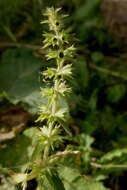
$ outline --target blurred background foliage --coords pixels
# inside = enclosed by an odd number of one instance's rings
[[[39,50],[42,44],[42,34],[45,30],[45,26],[40,25],[40,22],[43,18],[42,14],[47,6],[62,7],[63,12],[70,15],[66,21],[66,23],[69,27],[70,32],[75,34],[77,50],[77,56],[73,65],[74,69],[74,79],[69,82],[73,88],[73,92],[71,96],[68,100],[71,117],[69,121],[69,125],[74,135],[66,143],[67,145],[80,150],[82,152],[81,156],[76,158],[75,166],[71,166],[73,158],[69,158],[63,161],[67,167],[60,171],[61,178],[65,178],[65,186],[67,190],[82,190],[85,188],[89,190],[93,189],[102,190],[106,189],[121,190],[127,189],[127,184],[126,180],[127,174],[127,103],[126,99],[127,93],[127,66],[126,43],[125,36],[118,35],[117,29],[126,23],[124,19],[126,15],[122,16],[121,23],[119,17],[113,16],[114,6],[113,1],[99,0],[46,0],[0,0],[0,84],[0,178],[0,190],[17,189],[20,187],[14,187],[6,171],[6,168],[24,170],[33,147],[33,138],[35,127],[34,120],[37,114],[39,104],[47,100],[40,99],[39,88],[44,85],[40,72],[53,63],[46,63],[43,50]],[[119,16],[122,11],[123,5],[117,0],[115,15]],[[112,25],[107,22],[109,15],[112,16]],[[80,169],[81,174],[72,169],[74,167]],[[106,7],[110,6],[110,10]]]

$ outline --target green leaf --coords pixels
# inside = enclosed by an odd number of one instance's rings
[[[53,188],[55,190],[65,190],[64,186],[58,174],[55,170],[51,170],[49,174],[49,172],[46,172],[46,176],[48,181]]]
[[[82,123],[82,125],[84,128],[85,133],[89,134],[90,135],[91,134],[97,129],[98,125],[98,118],[97,114],[98,116],[97,112],[93,111],[94,112],[90,112],[89,115],[88,113],[85,119]]]
[[[86,0],[84,4],[78,8],[76,13],[77,19],[86,19],[87,17],[87,23],[89,19],[95,17],[97,11],[97,7],[98,8],[100,4],[100,0],[91,0],[93,1]]]
[[[68,167],[61,167],[59,172],[61,177],[62,178],[63,178],[64,185],[66,190],[86,190],[84,189],[89,190],[108,190],[108,189],[104,187],[102,183],[94,181],[92,178],[87,179],[87,178],[81,176],[81,175],[76,169]]]
[[[34,148],[34,143],[36,139],[35,138],[36,130],[38,129],[34,128],[31,128],[24,131],[23,134],[19,135],[14,139],[9,141],[6,143],[6,147],[0,149],[0,165],[3,167],[16,170],[16,171],[21,172],[21,170],[20,169],[29,162],[33,151],[35,147]]]
[[[0,164],[4,167],[10,168],[12,169],[16,169],[14,168],[18,169],[22,167],[21,166],[27,163],[29,159],[29,150],[31,143],[31,139],[28,138],[23,135],[19,135],[14,139],[12,140],[7,143],[5,148],[1,148],[0,151]]]
[[[96,111],[97,101],[97,97],[98,89],[95,89],[92,94],[89,100],[88,105],[91,111]]]
[[[86,89],[85,88],[88,86],[89,80],[89,72],[87,66],[86,60],[82,59],[78,60],[75,62],[75,68],[74,73],[75,71],[74,75],[75,74],[76,81],[73,80],[72,83],[76,82],[74,83],[76,84],[72,84],[75,85],[75,89],[76,89],[80,88],[78,87],[81,86],[81,89],[82,91]]]
[[[124,96],[126,88],[125,89],[125,85],[121,84],[120,85],[116,85],[108,89],[107,93],[108,97],[107,97],[109,101],[113,103],[118,103],[116,102],[120,101],[120,98],[121,100],[123,96]]]
[[[80,146],[82,146],[83,149],[82,150],[86,151],[90,151],[92,149],[91,146],[93,144],[94,140],[95,139],[87,134],[82,133],[82,134],[79,135],[80,140],[79,138]]]
[[[112,151],[109,152],[102,157],[101,156],[100,162],[103,163],[111,161],[112,163],[113,159],[118,158],[120,159],[123,158],[123,155],[127,155],[127,148],[122,148],[124,149],[116,149]]]
[[[96,63],[101,63],[103,61],[104,57],[102,53],[100,52],[96,52],[92,53],[91,57],[93,62]]]
[[[5,51],[2,58],[2,64],[0,64],[0,81],[2,81],[0,85],[0,93],[5,93],[7,94],[10,101],[15,104],[21,101],[22,102],[27,104],[28,105],[28,109],[32,112],[36,112],[37,108],[40,103],[41,102],[46,100],[42,99],[40,93],[39,73],[39,70],[41,66],[42,62],[38,59],[33,56],[32,51],[24,48],[20,48],[18,49],[10,49]]]

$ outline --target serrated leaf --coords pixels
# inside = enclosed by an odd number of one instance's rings
[[[106,162],[113,161],[114,158],[120,158],[124,155],[126,154],[127,156],[127,148],[122,148],[124,149],[117,149],[109,152],[102,157],[101,156],[100,162],[102,163]]]
[[[3,55],[2,60],[2,64],[0,64],[0,81],[2,81],[0,84],[0,93],[6,93],[8,96],[9,100],[13,103],[17,103],[21,101],[27,104],[28,105],[28,109],[32,112],[36,112],[37,108],[40,103],[45,101],[44,99],[42,100],[40,93],[39,73],[39,70],[43,62],[33,56],[32,51],[24,48],[20,48],[18,49],[8,49]]]
[[[64,185],[66,190],[85,190],[83,189],[90,190],[108,190],[108,189],[104,187],[102,183],[94,181],[92,178],[88,179],[85,178],[81,176],[81,175],[78,170],[74,169],[75,168],[65,167],[61,167],[59,172],[62,179],[63,179]]]

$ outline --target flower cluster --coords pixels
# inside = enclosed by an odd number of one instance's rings
[[[53,59],[56,63],[56,68],[47,68],[42,74],[45,79],[44,81],[48,81],[47,80],[51,81],[52,80],[53,85],[49,88],[42,88],[41,91],[42,96],[46,96],[48,100],[48,101],[47,105],[40,106],[40,110],[38,119],[36,120],[41,122],[46,121],[47,125],[44,127],[47,128],[52,127],[52,130],[57,125],[62,126],[67,121],[68,111],[67,109],[62,107],[60,102],[64,102],[67,94],[70,93],[71,89],[67,84],[67,80],[72,77],[72,66],[71,62],[75,54],[75,50],[74,45],[70,44],[70,36],[68,32],[64,29],[63,21],[64,19],[67,15],[60,15],[59,12],[62,9],[47,8],[46,13],[44,14],[48,19],[42,22],[44,25],[44,23],[48,24],[49,28],[49,33],[44,33],[44,44],[43,48],[47,50],[46,52],[47,52],[46,56],[47,60]],[[57,127],[57,130],[60,130],[60,127]],[[53,146],[52,142],[49,143]],[[42,134],[43,136],[43,131]]]
[[[26,181],[31,179],[36,178],[39,184],[41,184],[40,181],[44,182],[44,175],[50,183],[52,179],[57,178],[57,181],[60,181],[59,177],[57,176],[56,169],[54,174],[54,168],[59,162],[59,157],[69,154],[77,154],[78,152],[70,150],[66,150],[62,152],[58,151],[57,153],[54,148],[57,147],[62,143],[64,138],[61,134],[62,129],[69,130],[66,126],[67,121],[69,113],[68,112],[67,106],[65,106],[66,96],[71,92],[71,88],[67,84],[68,79],[72,77],[72,66],[71,62],[75,54],[75,49],[73,45],[69,41],[70,37],[68,32],[64,28],[63,21],[66,15],[60,15],[59,13],[60,9],[48,8],[47,9],[44,15],[48,19],[41,23],[47,23],[49,27],[49,33],[44,33],[44,45],[43,47],[47,52],[46,56],[47,60],[53,59],[56,64],[56,68],[48,68],[44,71],[42,73],[44,81],[48,81],[49,87],[45,88],[41,88],[41,95],[47,98],[47,104],[39,106],[39,114],[38,118],[35,122],[40,122],[42,125],[38,131],[36,135],[38,140],[34,150],[29,168],[31,172],[28,174],[20,174],[13,176],[17,182],[24,182],[26,186]],[[60,182],[60,186],[61,190],[64,190],[64,187],[61,182]],[[51,186],[53,182],[55,186],[55,182],[52,181]],[[42,190],[42,184],[40,188]]]

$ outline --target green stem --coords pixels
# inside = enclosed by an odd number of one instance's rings
[[[58,95],[56,90],[55,89],[59,88],[58,87],[59,82],[57,78],[55,81],[56,81],[54,85],[54,90],[55,90],[53,100],[52,108],[52,112],[53,114],[57,111],[58,101],[57,102],[58,98]]]
[[[47,162],[49,154],[50,147],[49,143],[46,147],[45,146],[43,158],[44,162]]]

